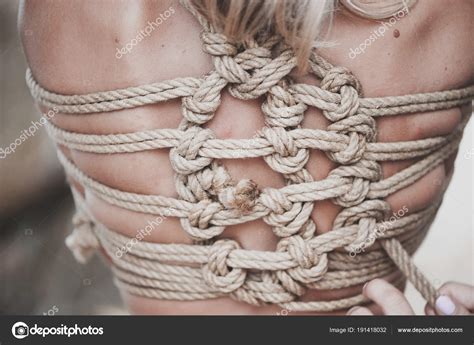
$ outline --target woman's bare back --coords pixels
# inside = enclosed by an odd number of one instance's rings
[[[175,1],[88,1],[23,1],[20,17],[20,28],[28,61],[36,78],[45,88],[65,94],[85,93],[126,87],[180,77],[201,76],[213,69],[211,58],[201,48],[200,27],[193,17]],[[358,18],[342,10],[336,13],[329,40],[338,43],[335,47],[323,49],[319,52],[334,64],[349,68],[361,82],[365,96],[372,97],[444,90],[466,86],[474,81],[473,48],[471,37],[474,5],[470,0],[456,1],[419,1],[411,11],[355,57],[349,52],[364,42],[381,23]],[[101,155],[64,149],[65,153],[86,174],[111,187],[138,193],[177,197],[167,149],[127,154]],[[53,119],[54,123],[65,129],[76,132],[106,134],[158,128],[176,128],[182,119],[179,100],[127,110],[79,116],[58,114]],[[419,139],[451,133],[471,108],[458,109],[377,119],[378,141],[401,141]],[[214,300],[186,302],[152,300],[123,293],[130,310],[137,313],[182,314],[194,313],[253,314],[274,313],[280,311],[277,306],[255,307],[226,298]],[[208,125],[219,138],[252,138],[264,125],[264,117],[260,108],[261,100],[240,101],[224,91],[221,106]],[[394,212],[405,207],[412,213],[430,204],[441,191],[452,173],[454,157],[450,157],[446,162],[412,185],[387,198]],[[89,208],[98,219],[108,227],[131,237],[154,217],[121,209],[106,203],[72,181],[84,194]],[[269,168],[262,158],[222,161],[236,181],[245,178],[252,179],[261,187],[284,187],[284,179]],[[247,249],[274,250],[278,240],[267,224],[260,220],[226,228],[223,237],[236,239]],[[181,229],[178,219],[168,218],[146,239],[155,242],[169,243],[176,242],[190,243],[190,239]],[[312,215],[319,233],[329,231],[340,208],[329,201],[316,202]],[[313,150],[307,166],[316,181],[324,179],[335,166],[322,151]],[[349,296],[360,292],[361,286],[335,291],[309,291],[304,300],[321,300]],[[325,129],[330,123],[319,110],[310,107],[305,114],[304,127]],[[116,53],[161,15],[161,23],[124,55]],[[381,163],[384,179],[410,165],[413,160]],[[317,83],[313,76],[295,76],[296,80]],[[164,16],[166,10],[172,15]]]

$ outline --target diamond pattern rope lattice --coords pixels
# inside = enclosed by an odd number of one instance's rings
[[[350,307],[365,301],[362,295],[337,300],[305,302],[299,300],[308,288],[336,289],[357,285],[400,269],[430,303],[434,303],[436,291],[411,261],[410,256],[422,241],[442,200],[423,210],[398,219],[387,228],[383,221],[392,210],[384,198],[418,180],[442,162],[457,149],[467,118],[449,136],[394,143],[376,143],[376,117],[453,108],[472,101],[474,87],[430,93],[380,98],[364,98],[358,79],[347,68],[334,66],[313,51],[310,58],[311,72],[320,79],[320,86],[295,83],[288,75],[297,64],[293,52],[274,36],[260,36],[242,43],[234,43],[218,32],[186,1],[181,2],[201,23],[203,48],[212,58],[214,70],[201,78],[179,78],[136,87],[81,95],[62,95],[44,89],[36,83],[31,71],[27,70],[27,82],[34,98],[43,105],[72,116],[126,109],[180,98],[183,119],[177,129],[159,129],[122,134],[94,135],[69,132],[48,122],[47,131],[58,144],[80,151],[109,154],[170,148],[170,160],[174,171],[178,198],[132,193],[111,188],[87,176],[58,150],[58,156],[68,174],[103,200],[119,207],[138,212],[179,218],[182,228],[194,241],[194,245],[138,242],[120,257],[114,253],[131,239],[105,227],[90,214],[80,194],[72,188],[78,211],[73,220],[75,229],[66,241],[79,261],[85,261],[95,248],[102,247],[111,258],[117,284],[130,293],[157,299],[190,300],[214,298],[224,295],[255,305],[271,303],[293,311],[330,311]],[[253,139],[219,139],[204,125],[211,120],[220,104],[221,92],[225,89],[238,99],[249,100],[264,96],[262,108],[266,125]],[[280,239],[275,253],[242,249],[235,240],[217,238],[227,226],[263,219]],[[220,159],[243,159],[261,156],[271,169],[283,175],[286,185],[282,188],[259,188],[252,180],[233,181]],[[314,202],[329,199],[343,208],[336,218],[332,231],[317,236],[315,223],[311,218]],[[311,149],[323,150],[338,166],[323,180],[315,182],[305,166]],[[326,130],[302,128],[302,123],[308,106],[319,108],[331,123]],[[386,179],[382,178],[380,161],[420,158],[416,163]],[[350,256],[351,252],[373,245],[377,240],[383,248]]]

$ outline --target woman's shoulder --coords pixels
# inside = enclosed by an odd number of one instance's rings
[[[338,12],[335,16],[329,40],[333,41],[335,46],[321,50],[321,53],[335,64],[347,67],[358,77],[364,86],[365,96],[375,97],[441,90],[456,88],[472,84],[474,77],[474,52],[472,40],[472,22],[474,3],[468,0],[454,1],[435,0],[433,1],[417,1],[413,8],[403,10],[384,20],[369,20],[357,17],[344,11]]]
[[[28,64],[39,83],[48,89],[67,94],[92,92],[126,87],[181,77],[202,75],[211,69],[211,65],[202,49],[199,37],[200,29],[199,25],[177,0],[169,1],[56,1],[37,2],[26,0],[21,3],[19,22],[19,29],[22,39]]]

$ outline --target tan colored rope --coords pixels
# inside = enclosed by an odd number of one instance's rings
[[[106,202],[132,211],[179,218],[183,229],[196,241],[194,245],[152,243],[140,240],[129,246],[132,239],[106,228],[90,214],[80,194],[72,188],[78,211],[73,220],[75,229],[66,242],[78,260],[84,263],[97,247],[102,247],[111,259],[117,285],[130,293],[151,298],[178,300],[208,299],[228,295],[237,300],[256,305],[272,303],[293,311],[328,311],[346,308],[365,302],[362,295],[331,301],[304,302],[300,300],[308,288],[323,289],[347,288],[400,270],[430,303],[434,303],[436,291],[411,261],[410,256],[420,244],[434,218],[441,200],[423,210],[411,213],[387,225],[384,221],[391,212],[389,204],[382,199],[418,181],[457,150],[468,116],[450,135],[407,142],[377,143],[375,117],[454,108],[470,102],[474,95],[474,86],[456,90],[378,98],[363,98],[360,82],[345,68],[332,65],[313,51],[310,60],[311,71],[322,81],[319,86],[294,83],[289,75],[296,63],[293,52],[276,36],[259,36],[242,44],[231,42],[217,31],[186,1],[181,2],[203,26],[203,48],[212,58],[215,69],[202,78],[181,78],[130,88],[79,95],[63,95],[42,89],[28,69],[26,79],[33,96],[37,101],[62,113],[84,116],[91,113],[123,110],[177,98],[181,99],[183,120],[177,129],[157,129],[139,132],[102,135],[69,132],[48,123],[48,132],[57,143],[71,149],[102,154],[112,154],[169,148],[178,198],[132,193],[111,188],[86,175],[58,150],[58,156],[68,175]],[[266,126],[251,139],[218,139],[210,129],[202,127],[215,115],[224,88],[237,98],[245,100],[266,96],[262,108]],[[282,188],[260,188],[251,180],[234,181],[218,159],[243,159],[261,156],[271,169],[282,174],[287,184]],[[244,223],[262,218],[280,239],[275,252],[242,249],[236,241],[218,238],[227,226]],[[329,200],[343,207],[329,232],[319,235],[311,217],[314,201]],[[323,151],[338,165],[324,180],[314,181],[306,166],[311,148]],[[318,107],[331,123],[326,130],[301,128],[307,107]],[[380,162],[416,158],[417,162],[388,178],[382,179]],[[381,243],[381,249],[367,250],[375,243]],[[361,249],[365,250],[353,257],[348,255]]]
[[[55,126],[51,123],[46,123],[49,135],[58,143],[71,149],[87,152],[100,153],[129,153],[150,150],[176,147],[184,132],[177,129],[160,129],[121,134],[99,135],[83,134],[65,131]],[[276,150],[272,143],[277,142],[274,138],[278,134],[270,128],[266,128],[251,139],[210,139],[204,142],[199,151],[199,156],[214,159],[236,159],[262,157],[274,154]],[[368,143],[364,155],[366,159],[379,161],[408,159],[421,157],[433,152],[441,147],[449,141],[461,136],[465,124],[461,124],[456,131],[445,137],[437,137],[405,142],[373,143]],[[304,149],[316,149],[328,152],[341,152],[348,146],[349,140],[345,134],[333,133],[318,129],[305,129],[290,129],[287,133],[294,142],[297,148]],[[272,138],[267,140],[267,136]]]
[[[35,81],[30,70],[28,68],[26,80],[33,96],[44,105],[51,108],[56,107],[60,113],[84,114],[113,111],[133,108],[173,99],[192,96],[202,87],[204,80],[190,77],[171,80],[158,83],[118,90],[71,96],[56,94],[43,89]],[[358,110],[361,114],[375,117],[417,112],[432,111],[452,108],[466,103],[474,94],[474,87],[470,86],[463,89],[410,95],[362,99]],[[299,84],[294,84],[289,87],[290,92],[300,101],[307,106],[313,106],[322,110],[331,111],[337,109],[341,101],[341,96],[313,85]]]

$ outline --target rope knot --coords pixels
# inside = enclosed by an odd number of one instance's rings
[[[226,208],[233,209],[237,209],[243,213],[248,213],[255,205],[257,199],[260,193],[257,185],[254,181],[247,179],[243,179],[238,182],[235,186],[231,186],[223,189],[219,195],[219,200]]]
[[[344,67],[337,66],[329,69],[324,77],[321,82],[321,88],[335,93],[339,93],[343,86],[350,86],[354,88],[359,94],[361,90],[361,86],[358,80],[352,73],[350,70]]]
[[[192,237],[197,240],[208,240],[221,234],[225,228],[224,226],[209,226],[212,219],[215,214],[223,209],[221,204],[207,199],[199,201],[196,205],[195,203],[190,211],[187,218],[181,218],[180,220],[184,230]]]
[[[227,260],[232,251],[240,248],[239,244],[235,241],[227,239],[219,240],[212,244],[209,251],[207,264],[202,267],[203,277],[208,285],[223,293],[230,293],[238,289],[244,284],[246,277],[246,270],[238,268],[229,268]]]
[[[378,181],[382,175],[381,167],[377,162],[366,160],[362,160],[355,164],[346,166],[340,166],[336,168],[329,173],[329,177],[336,177],[350,179],[351,185],[348,191],[342,195],[334,199],[334,203],[344,207],[351,207],[361,203],[365,200],[370,188],[370,182]]]
[[[219,74],[214,72],[205,76],[199,87],[192,96],[182,97],[182,115],[190,123],[201,125],[211,120],[220,104],[221,90],[226,86],[227,82],[221,78]]]
[[[201,125],[209,121],[213,116],[219,105],[220,99],[216,97],[216,100],[207,100],[199,99],[194,96],[182,97],[183,116],[190,122]]]
[[[227,38],[223,35],[218,33],[203,32],[201,35],[203,42],[204,51],[213,56],[213,62],[217,73],[224,79],[231,83],[242,83],[248,80],[250,76],[248,72],[246,72],[246,66],[240,64],[244,61],[234,56],[239,52],[236,46],[228,42]]]
[[[185,175],[191,174],[196,172],[211,164],[212,159],[206,157],[202,157],[198,155],[202,146],[207,140],[216,138],[211,130],[198,127],[192,127],[187,130],[186,131],[177,147],[170,150],[170,160],[173,167],[176,172]]]
[[[201,35],[204,45],[204,50],[213,56],[213,61],[215,69],[219,76],[229,83],[238,84],[243,84],[248,82],[251,78],[250,71],[261,69],[271,61],[271,52],[269,48],[261,47],[255,44],[239,53],[239,48],[242,50],[244,47],[237,47],[229,42],[225,36],[217,33],[203,32]]]
[[[308,107],[302,102],[298,102],[292,94],[288,91],[289,83],[286,79],[282,79],[279,83],[270,89],[267,95],[267,100],[262,105],[262,110],[265,115],[265,121],[268,126],[273,127],[296,127],[300,125],[304,118],[304,113]]]
[[[74,226],[73,232],[67,237],[65,241],[66,245],[72,252],[76,260],[81,263],[86,263],[90,258],[93,254],[96,249],[100,246],[99,242],[92,228],[93,224],[91,220],[87,218],[83,212],[78,210],[73,217],[72,221]]]
[[[287,250],[291,257],[297,262],[299,266],[306,269],[310,268],[318,263],[319,259],[318,255],[315,252],[311,247],[307,241],[306,243],[300,235],[295,235],[288,238]]]
[[[365,137],[361,136],[356,133],[350,133],[348,137],[349,141],[342,151],[334,152],[326,152],[327,156],[333,161],[343,165],[347,165],[355,163],[361,160],[366,150],[367,142]]]
[[[264,157],[264,159],[271,168],[275,171],[284,174],[289,174],[296,173],[302,170],[309,159],[309,150],[305,149],[299,149],[291,135],[282,127],[266,127],[261,130],[261,135],[275,148],[276,153]]]
[[[236,98],[246,100],[257,98],[268,92],[270,88],[279,83],[281,79],[288,75],[296,65],[296,59],[293,53],[290,49],[287,49],[274,59],[270,59],[267,63],[260,64],[257,66],[253,66],[252,61],[247,61],[247,66],[252,70],[248,79],[241,83],[229,87],[229,93]],[[245,56],[246,50],[238,55],[239,56]],[[259,47],[267,50],[271,53],[270,49],[261,47]],[[244,60],[248,60],[247,56]]]
[[[371,246],[377,240],[377,222],[382,221],[390,213],[391,209],[390,205],[385,200],[366,200],[358,205],[344,209],[337,216],[334,222],[334,228],[336,229],[355,224],[358,224],[358,228],[356,236],[353,242],[349,245],[345,247],[345,250],[352,252],[360,251],[360,250]]]
[[[263,220],[272,227],[273,232],[279,237],[286,237],[291,236],[301,231],[309,231],[308,234],[312,231],[307,222],[311,214],[313,207],[313,203],[309,202],[291,202],[284,193],[277,189],[269,188],[265,188],[263,192],[260,196],[260,201],[263,205],[272,210],[269,214],[263,217]]]
[[[205,31],[201,32],[201,38],[203,45],[203,50],[207,53],[214,56],[232,56],[237,54],[237,50],[236,46],[229,42],[226,36],[222,34]]]
[[[356,163],[364,156],[368,142],[374,141],[376,134],[376,125],[375,121],[372,117],[365,115],[352,115],[328,126],[328,130],[339,133],[348,135],[348,142],[346,146],[342,151],[336,152],[328,152],[327,154],[329,158],[338,163],[344,165]]]
[[[280,127],[266,127],[261,130],[261,136],[268,140],[269,142],[274,148],[277,153],[283,156],[294,156],[298,153],[298,148],[295,143],[292,137],[284,128]]]
[[[359,82],[348,69],[341,67],[332,67],[321,81],[321,88],[328,91],[339,93],[341,97],[340,103],[335,105],[333,109],[323,111],[323,113],[330,121],[335,122],[354,115],[357,111],[359,107],[359,95],[361,92],[361,87]]]
[[[278,189],[274,188],[265,188],[260,196],[260,199],[263,204],[277,214],[282,214],[286,211],[291,210],[293,203],[289,200],[285,194]]]
[[[293,293],[299,294],[298,289],[294,288],[298,285],[296,282],[307,284],[313,283],[322,278],[327,271],[328,267],[328,261],[326,252],[320,255],[313,249],[308,241],[305,241],[300,235],[295,235],[281,240],[280,241],[277,246],[277,251],[286,251],[298,264],[298,266],[293,268],[287,269],[284,273],[279,275],[279,280],[283,279],[282,284],[290,289]],[[289,279],[296,281],[291,283],[287,281],[285,281]]]

